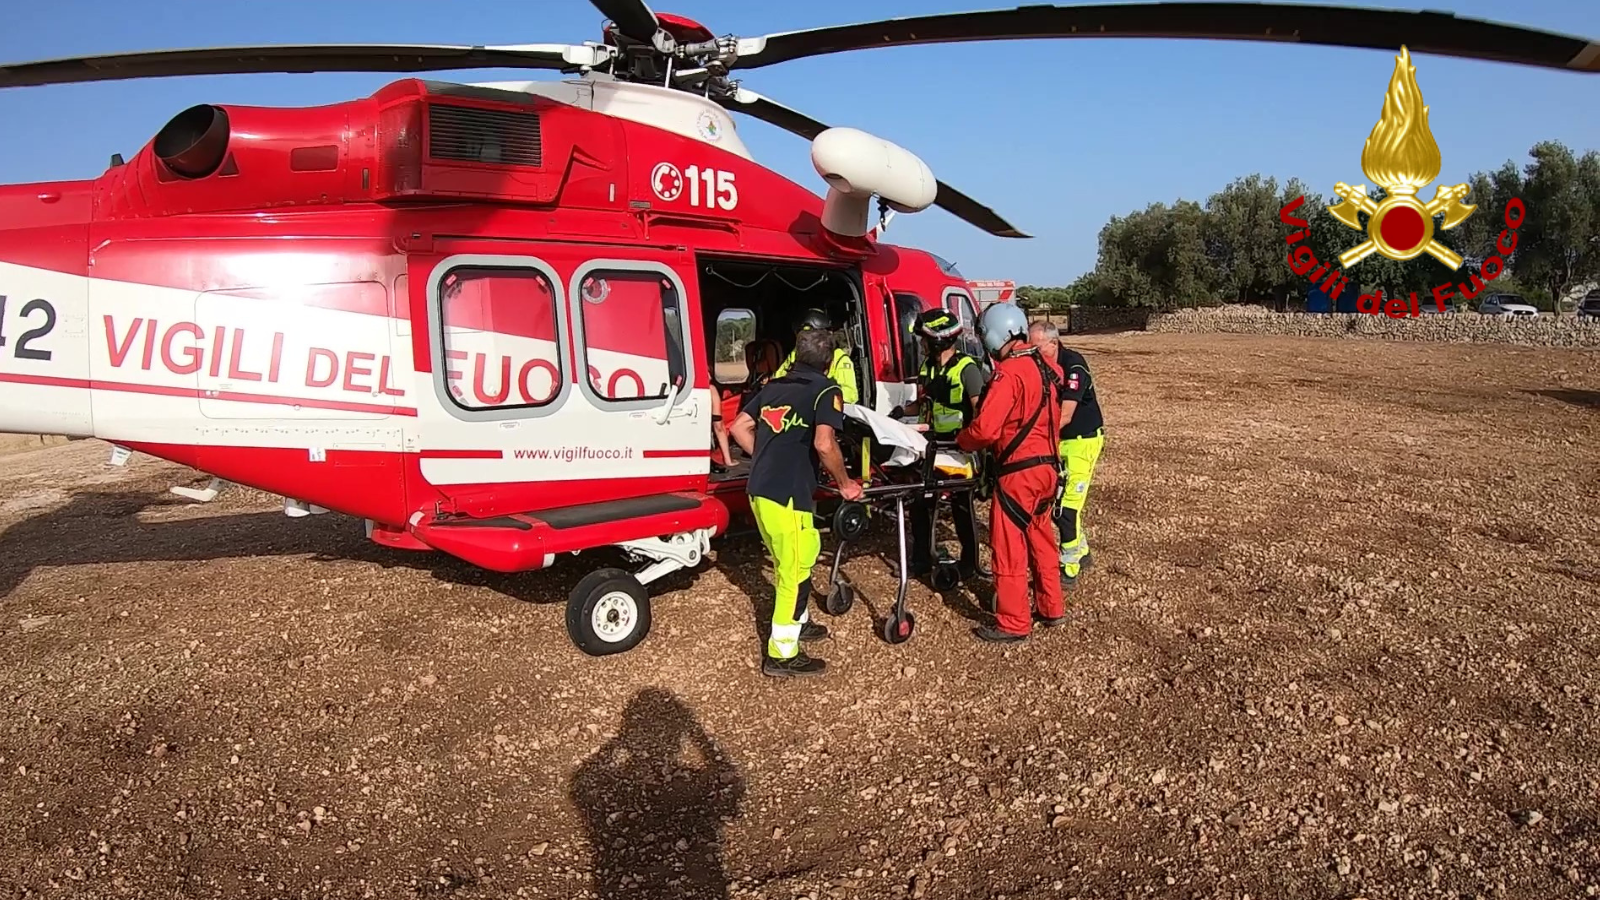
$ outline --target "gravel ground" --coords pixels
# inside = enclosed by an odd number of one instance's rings
[[[730,537],[711,566],[662,585],[651,638],[620,658],[583,658],[564,638],[560,600],[595,561],[568,558],[550,572],[509,579],[368,543],[350,518],[285,519],[275,498],[240,489],[204,506],[165,493],[204,476],[138,455],[126,470],[106,467],[106,445],[89,440],[0,460],[0,897],[402,897],[1124,897],[1225,898],[1576,897],[1600,895],[1600,740],[1595,731],[1600,641],[1600,372],[1595,355],[1488,346],[1135,334],[1081,339],[1099,380],[1112,433],[1090,497],[1095,566],[1070,595],[1071,621],[1016,648],[977,645],[969,635],[975,597],[912,589],[919,630],[904,646],[879,641],[871,614],[892,598],[889,568],[871,555],[846,564],[867,593],[817,652],[835,667],[824,680],[775,683],[760,677],[753,623],[769,584],[758,543]]]

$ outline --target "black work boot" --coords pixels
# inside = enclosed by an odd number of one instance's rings
[[[802,625],[799,635],[799,640],[803,642],[808,642],[826,639],[830,636],[830,631],[826,626],[819,623],[812,622],[808,622]]]
[[[1064,614],[1058,617],[1044,617],[1036,612],[1034,615],[1034,621],[1045,627],[1053,628],[1062,624],[1067,621],[1068,616]]]
[[[773,677],[799,677],[821,675],[826,669],[826,662],[801,653],[789,659],[776,659],[767,655],[763,660],[762,674]]]
[[[978,639],[986,642],[1006,644],[1023,642],[1028,636],[1005,632],[993,625],[985,625],[973,628],[973,633]]]

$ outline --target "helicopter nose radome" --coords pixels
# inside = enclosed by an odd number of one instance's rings
[[[854,237],[864,235],[869,229],[868,218],[872,196],[877,195],[892,209],[905,213],[918,212],[933,204],[937,196],[938,184],[927,164],[911,152],[879,137],[853,128],[829,128],[813,139],[811,155],[814,167],[829,185],[822,222],[829,231]]]

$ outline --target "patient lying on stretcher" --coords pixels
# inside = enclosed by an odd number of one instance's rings
[[[916,465],[926,454],[928,442],[923,432],[927,426],[905,423],[857,404],[846,404],[844,410],[846,417],[862,424],[872,437],[876,450],[874,462],[889,468],[904,468]],[[934,466],[938,473],[948,478],[970,478],[975,476],[976,467],[970,454],[954,448],[941,448],[936,451]],[[887,458],[879,458],[884,450],[888,450]]]

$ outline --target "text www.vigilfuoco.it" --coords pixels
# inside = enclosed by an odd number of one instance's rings
[[[513,451],[513,458],[535,460],[571,462],[577,461],[631,459],[634,453],[633,448],[614,448],[600,449],[588,447],[564,447],[560,448],[539,448],[517,449]]]

